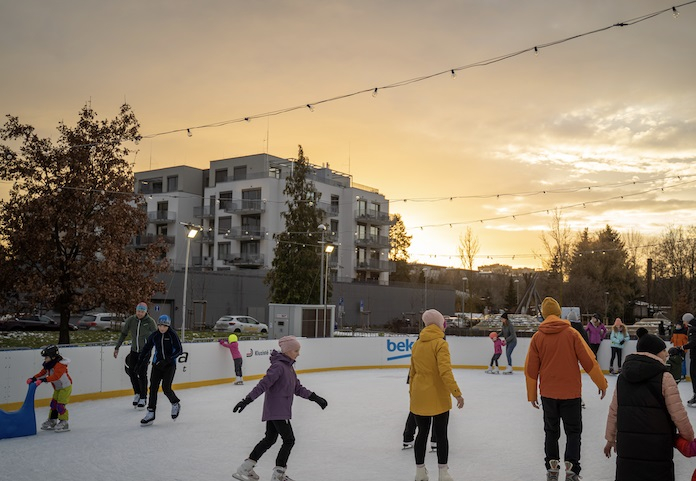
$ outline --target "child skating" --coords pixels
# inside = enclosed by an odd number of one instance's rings
[[[498,337],[497,332],[492,332],[488,335],[492,341],[494,345],[494,354],[490,362],[489,368],[484,372],[491,374],[498,374],[500,373],[498,361],[502,354],[502,347],[505,346],[505,339]]]
[[[54,345],[49,345],[41,351],[44,361],[42,370],[27,380],[27,384],[34,383],[38,386],[43,382],[51,382],[54,389],[54,391],[50,405],[50,411],[48,419],[40,425],[42,430],[52,430],[56,432],[66,432],[70,430],[68,421],[69,415],[66,405],[68,404],[72,390],[72,380],[68,372],[68,365],[71,359],[63,358],[59,353],[58,347]]]
[[[235,385],[243,385],[243,379],[242,366],[243,362],[241,354],[238,345],[238,338],[235,334],[231,334],[226,342],[223,338],[219,340],[219,344],[224,347],[229,349],[231,355],[233,359],[236,378]]]
[[[327,406],[327,401],[304,387],[298,379],[293,366],[300,353],[300,342],[293,336],[285,336],[278,341],[281,352],[273,350],[270,357],[271,364],[265,375],[248,395],[234,407],[233,412],[242,412],[247,405],[265,393],[262,417],[262,421],[266,422],[266,429],[264,438],[256,445],[247,459],[243,462],[232,476],[236,479],[243,481],[257,481],[259,477],[254,470],[255,465],[264,453],[275,444],[279,435],[283,441],[277,456],[270,481],[293,481],[286,474],[287,464],[295,439],[291,423],[293,396],[298,396],[317,403],[324,410]]]

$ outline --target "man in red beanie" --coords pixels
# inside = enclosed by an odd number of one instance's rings
[[[545,462],[547,470],[547,481],[557,481],[559,476],[560,456],[559,450],[560,424],[562,419],[567,441],[564,457],[566,474],[565,480],[576,481],[580,479],[580,451],[582,427],[582,389],[581,374],[578,366],[579,362],[599,389],[600,399],[604,398],[608,384],[591,350],[578,331],[573,328],[568,320],[561,319],[561,309],[557,301],[549,296],[542,301],[541,309],[544,319],[531,340],[525,363],[525,371],[528,399],[534,408],[538,409],[537,386],[538,380],[544,414],[545,448]]]

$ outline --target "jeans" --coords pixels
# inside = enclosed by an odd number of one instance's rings
[[[517,340],[516,339],[511,342],[507,344],[506,345],[506,354],[508,365],[508,366],[512,366],[512,353],[514,350],[517,344]]]
[[[580,474],[580,460],[582,425],[582,415],[581,398],[562,400],[542,397],[545,439],[545,461],[547,469],[551,468],[549,460],[560,460],[559,448],[560,428],[561,419],[563,422],[563,426],[566,437],[566,444],[564,460],[572,463],[572,471]]]
[[[265,436],[254,448],[249,456],[252,461],[258,461],[263,454],[276,443],[279,434],[283,442],[276,459],[276,466],[283,467],[287,467],[287,462],[295,441],[294,435],[290,420],[274,420],[266,422],[266,429]]]

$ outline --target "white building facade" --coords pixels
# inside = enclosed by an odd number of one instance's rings
[[[287,196],[282,192],[295,164],[294,159],[285,159],[265,154],[247,156],[211,161],[209,170],[182,166],[137,172],[135,190],[146,197],[149,222],[147,232],[134,240],[135,245],[145,245],[162,235],[170,245],[168,257],[174,268],[184,268],[188,230],[182,223],[201,225],[203,230],[191,243],[190,268],[216,271],[242,269],[270,269],[276,243],[273,235],[286,229],[281,213],[287,210]],[[392,264],[388,261],[390,216],[388,200],[375,189],[354,184],[350,176],[324,167],[310,165],[309,179],[320,194],[317,206],[325,212],[325,232],[317,226],[316,235],[335,248],[328,258],[328,272],[332,279],[340,282],[365,281],[387,285]]]

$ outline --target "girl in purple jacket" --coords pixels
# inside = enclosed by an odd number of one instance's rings
[[[240,481],[257,481],[259,477],[254,470],[255,465],[262,455],[276,442],[279,434],[282,440],[282,445],[276,459],[276,464],[270,481],[293,481],[285,474],[287,467],[287,461],[295,441],[294,435],[290,421],[292,414],[292,405],[295,395],[305,398],[317,403],[323,410],[328,405],[327,401],[302,386],[295,372],[293,365],[300,352],[300,342],[293,336],[285,336],[278,341],[281,352],[273,350],[270,357],[271,364],[265,375],[257,385],[247,396],[234,407],[234,412],[242,412],[246,406],[265,392],[262,419],[266,424],[265,437],[256,445],[249,456],[232,476]]]
[[[585,328],[588,334],[588,343],[597,360],[597,355],[601,342],[606,336],[607,332],[607,328],[602,322],[598,314],[594,314],[590,321]]]

